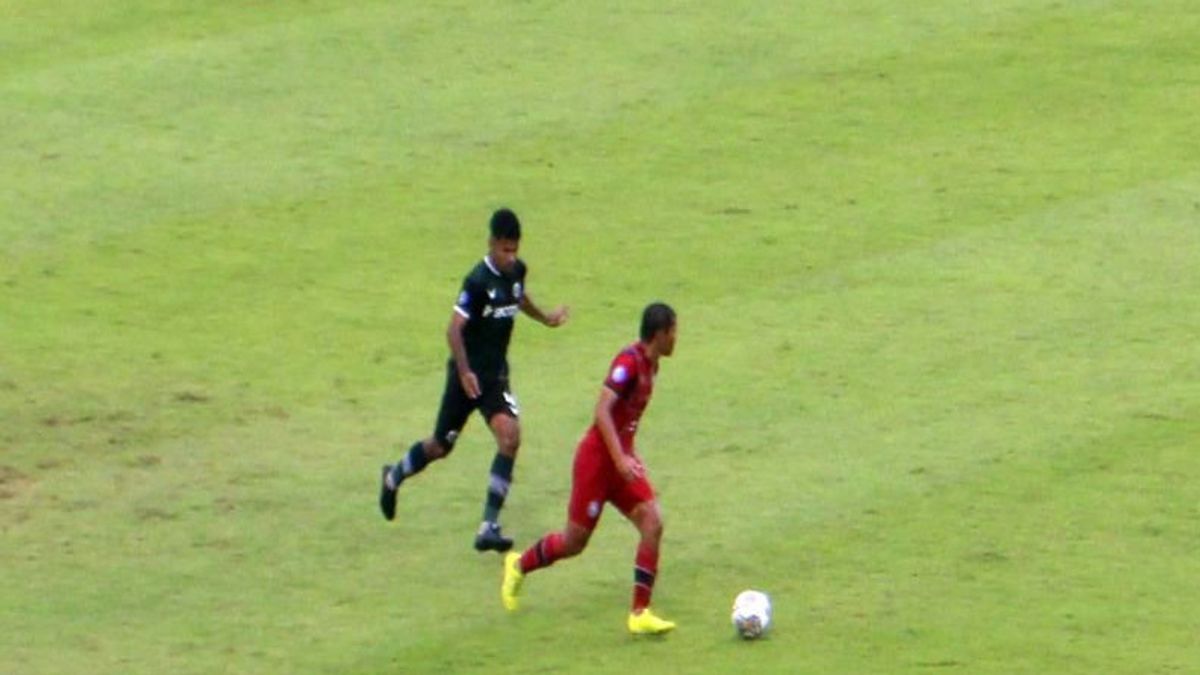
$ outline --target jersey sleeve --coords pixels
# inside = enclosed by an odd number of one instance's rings
[[[522,302],[525,295],[527,268],[524,262],[518,259],[514,270],[513,299],[519,304]]]
[[[457,300],[454,306],[454,310],[469,321],[480,316],[486,300],[486,291],[473,276],[467,276],[464,280]]]
[[[632,391],[636,382],[637,372],[637,365],[634,358],[630,354],[623,352],[614,359],[609,369],[604,385],[616,393],[619,397],[624,398]]]

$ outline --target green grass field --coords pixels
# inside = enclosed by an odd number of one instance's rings
[[[0,673],[415,673],[419,672],[1200,673],[1200,134],[1200,14],[1189,0],[791,3],[633,1],[593,7],[529,2],[7,0],[0,15]],[[508,616],[499,604],[500,559],[471,551],[493,445],[476,418],[451,457],[403,488],[397,523],[385,524],[376,508],[378,467],[431,428],[442,383],[443,331],[462,276],[484,251],[488,213],[503,204],[522,214],[531,292],[541,305],[571,304],[573,321],[557,332],[520,320],[510,356],[524,411],[521,459],[504,521],[523,547],[563,521],[572,455],[612,353],[634,337],[641,306],[663,298],[681,314],[677,355],[665,363],[638,439],[659,491],[667,528],[654,605],[681,627],[663,640],[632,640],[624,633],[636,533],[610,508],[585,555],[527,579],[522,612]],[[772,593],[777,625],[767,641],[741,643],[728,627],[728,603],[749,586]]]

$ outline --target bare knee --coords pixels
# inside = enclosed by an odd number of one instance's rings
[[[520,435],[518,430],[510,436],[498,441],[498,450],[500,453],[510,457],[516,456],[520,446]]]
[[[563,557],[572,557],[580,554],[586,547],[590,539],[591,531],[570,523],[567,528],[564,534]]]
[[[662,519],[657,508],[648,508],[642,513],[638,514],[639,517],[635,521],[642,541],[648,543],[656,544],[661,540],[664,528]]]
[[[445,446],[434,436],[423,441],[423,448],[427,461],[432,461],[443,458],[450,450]]]
[[[515,458],[520,446],[520,427],[517,419],[502,413],[493,416],[490,425],[497,444],[498,452],[503,455]]]
[[[654,519],[653,521],[645,524],[640,530],[642,539],[646,541],[652,541],[656,543],[661,540],[663,532],[663,525],[661,519]]]

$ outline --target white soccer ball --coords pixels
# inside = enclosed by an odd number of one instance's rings
[[[737,595],[733,604],[731,620],[739,636],[745,639],[756,639],[765,634],[771,624],[772,607],[770,598],[766,593],[755,590],[746,590]]]

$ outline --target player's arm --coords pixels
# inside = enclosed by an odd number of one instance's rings
[[[612,415],[612,409],[619,396],[617,392],[605,385],[601,389],[594,412],[595,422],[615,467],[627,481],[635,479],[641,474],[641,468],[636,460],[622,450],[614,419]]]
[[[565,323],[569,316],[569,308],[564,305],[558,307],[548,314],[544,313],[534,302],[529,294],[526,292],[521,297],[519,301],[519,308],[526,314],[537,321],[551,327],[556,327]]]
[[[462,310],[456,306],[447,329],[447,338],[461,384],[468,397],[474,399],[480,395],[481,391],[477,376],[470,368],[463,336],[463,331],[468,319]]]

